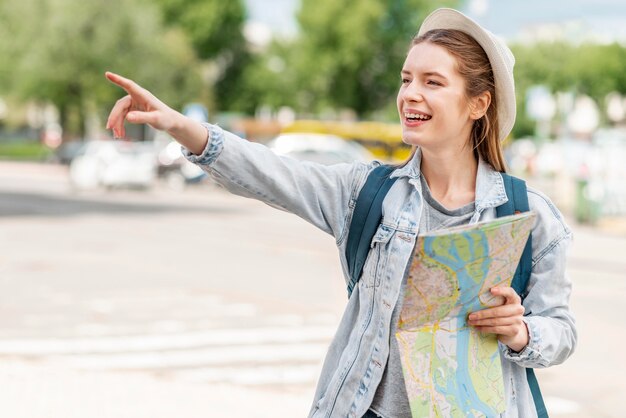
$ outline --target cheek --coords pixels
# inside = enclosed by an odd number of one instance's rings
[[[470,117],[469,116],[469,115],[471,111],[470,104],[467,99],[464,95],[458,95],[455,97],[456,103],[456,107],[458,110],[459,115],[466,116]]]
[[[470,111],[468,102],[463,95],[453,94],[443,97],[432,97],[430,101],[431,105],[447,116],[459,119],[469,118]]]

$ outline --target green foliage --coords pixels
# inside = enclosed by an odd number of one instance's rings
[[[36,142],[24,140],[16,140],[9,142],[0,142],[0,159],[9,160],[40,160],[38,161],[44,160],[50,156],[52,152],[49,148],[39,142]]]
[[[242,33],[242,28],[246,17],[245,8],[241,0],[153,0],[161,8],[166,24],[181,28],[189,37],[198,56],[202,59],[210,59],[215,58],[227,51],[242,50],[244,46],[244,39]]]
[[[399,84],[399,74],[407,52],[411,38],[415,35],[423,18],[436,7],[457,5],[455,1],[439,2],[424,0],[348,0],[341,2],[330,0],[303,0],[298,17],[302,30],[302,39],[295,47],[293,65],[298,76],[300,85],[306,89],[299,101],[300,106],[310,110],[315,110],[329,105],[338,108],[345,107],[354,109],[360,116],[379,110],[395,97]]]
[[[168,26],[182,30],[189,38],[198,57],[214,68],[215,73],[214,100],[211,104],[224,110],[232,108],[238,94],[241,94],[240,84],[246,66],[250,64],[251,58],[247,50],[242,30],[246,17],[246,11],[242,0],[152,0],[160,9],[165,21]],[[209,101],[205,94],[204,100]]]
[[[589,95],[598,103],[602,105],[607,94],[614,91],[626,94],[626,47],[618,44],[603,45],[591,44],[574,45],[562,42],[554,43],[541,43],[529,45],[512,45],[512,49],[516,58],[515,73],[515,79],[517,94],[518,116],[513,132],[514,137],[529,135],[533,132],[534,123],[528,119],[525,109],[525,95],[528,88],[534,85],[541,84],[547,86],[552,92],[565,91]]]
[[[283,106],[298,107],[295,98],[299,91],[306,90],[303,85],[300,89],[296,82],[296,73],[288,67],[292,49],[289,43],[274,42],[265,53],[249,55],[247,64],[243,68],[238,82],[230,86],[229,94],[223,93],[223,99],[227,100],[230,109],[249,114],[253,114],[259,106],[265,105],[275,108]]]
[[[300,36],[293,40],[276,40],[266,52],[251,57],[242,73],[242,77],[238,85],[233,88],[232,108],[249,112],[263,104],[274,107],[291,106],[303,114],[318,113],[330,109],[352,108],[361,116],[392,115],[395,121],[395,111],[388,112],[389,103],[394,103],[400,80],[399,74],[412,37],[416,33],[423,18],[436,7],[456,5],[456,1],[439,2],[424,0],[303,0],[297,17],[300,25]]]
[[[0,2],[0,51],[6,51],[8,58],[0,69],[6,84],[10,86],[12,94],[23,100],[51,101],[60,109],[64,128],[74,133],[82,133],[85,112],[89,109],[104,113],[123,92],[105,81],[104,72],[109,70],[128,75],[156,91],[174,107],[192,98],[199,84],[199,75],[195,74],[196,58],[183,33],[176,30],[165,31],[159,19],[158,9],[144,1],[109,0],[105,2],[94,2],[78,0],[22,0],[18,2]],[[77,124],[69,125],[70,120],[78,120]]]
[[[111,70],[135,79],[176,109],[190,101],[208,102],[212,94],[219,109],[252,113],[261,105],[292,107],[302,114],[318,114],[328,109],[352,108],[362,117],[396,121],[395,98],[399,85],[399,73],[411,40],[424,17],[436,7],[459,5],[460,1],[406,0],[303,0],[297,18],[301,28],[298,39],[276,39],[266,51],[254,53],[248,51],[242,34],[245,12],[242,0],[110,0],[106,2],[75,0],[0,1],[0,95],[24,102],[31,100],[52,101],[61,111],[65,130],[80,134],[86,113],[96,111],[104,117],[115,100],[125,94],[104,80],[103,71]],[[626,47],[621,45],[572,45],[563,42],[512,46],[517,61],[515,74],[518,97],[518,117],[513,136],[532,134],[535,124],[525,116],[525,92],[531,85],[544,84],[553,91],[570,91],[587,94],[602,104],[607,93],[617,91],[626,94]]]

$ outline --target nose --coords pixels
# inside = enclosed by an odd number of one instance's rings
[[[407,85],[404,89],[402,93],[402,98],[407,102],[420,102],[424,101],[424,97],[418,83],[414,81]]]

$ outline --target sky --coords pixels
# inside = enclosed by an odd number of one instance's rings
[[[626,0],[620,0],[507,0],[503,1],[487,0],[472,0],[466,2],[465,12],[493,32],[507,39],[517,39],[527,37],[529,32],[533,32],[542,27],[545,32],[548,27],[554,27],[556,23],[563,28],[568,38],[575,41],[579,38],[590,37],[598,41],[609,42],[615,40],[626,41]]]
[[[273,32],[277,34],[285,35],[294,34],[297,30],[297,25],[295,15],[300,4],[300,0],[244,0],[249,14],[249,20],[258,23],[265,25]]]
[[[460,9],[496,34],[510,40],[527,39],[538,34],[543,37],[562,36],[574,41],[578,41],[592,38],[597,41],[608,42],[615,40],[626,42],[626,0],[466,0]],[[276,34],[287,35],[295,33],[297,29],[295,14],[299,6],[300,0],[245,0],[249,13],[249,19]]]

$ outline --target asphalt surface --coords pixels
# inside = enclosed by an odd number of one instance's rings
[[[150,190],[72,191],[64,166],[0,162],[0,367],[0,417],[52,417],[299,417],[307,414],[325,351],[340,318],[346,296],[333,239],[297,218],[256,202],[235,197],[207,183],[177,193],[160,185]],[[570,253],[569,270],[575,285],[571,305],[577,317],[580,336],[578,350],[565,364],[537,372],[552,417],[623,417],[626,364],[621,348],[626,342],[626,330],[620,314],[626,295],[626,236],[620,219],[596,229],[572,224],[576,238]]]

